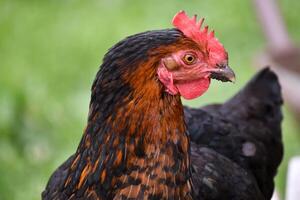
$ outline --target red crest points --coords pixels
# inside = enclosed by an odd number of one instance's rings
[[[218,56],[212,56],[226,59],[227,58],[227,54],[223,46],[218,40],[215,36],[214,31],[209,32],[208,27],[209,26],[202,27],[205,18],[201,18],[197,23],[197,16],[195,15],[191,18],[188,17],[184,11],[179,11],[174,17],[172,23],[175,27],[181,31],[187,37],[195,41],[200,47],[205,48],[204,51],[207,52],[214,54],[218,54]],[[217,60],[213,58],[213,60],[217,61]]]

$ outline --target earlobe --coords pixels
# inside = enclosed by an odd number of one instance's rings
[[[169,57],[162,59],[163,64],[167,69],[171,71],[174,70],[178,69],[179,65],[178,64],[174,59],[175,58]]]

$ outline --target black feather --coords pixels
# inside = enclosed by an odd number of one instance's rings
[[[283,155],[283,146],[281,136],[281,127],[282,115],[281,111],[282,99],[280,86],[277,77],[270,69],[266,68],[261,71],[236,95],[224,104],[212,105],[199,109],[194,109],[185,107],[185,117],[191,140],[201,147],[206,147],[227,158],[254,176],[260,190],[266,199],[270,199],[273,193],[274,187],[274,178]],[[228,186],[227,189],[233,192],[236,190]]]

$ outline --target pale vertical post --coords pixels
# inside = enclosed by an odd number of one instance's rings
[[[259,21],[263,30],[265,36],[268,43],[268,47],[272,50],[281,51],[285,51],[286,49],[290,49],[293,46],[291,41],[290,41],[288,33],[286,28],[280,11],[276,1],[274,0],[253,0]]]
[[[275,190],[271,200],[280,200],[279,196],[276,190]]]
[[[287,179],[286,194],[286,200],[299,200],[300,198],[300,157],[293,157],[289,163]]]

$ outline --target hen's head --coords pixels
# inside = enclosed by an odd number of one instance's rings
[[[193,42],[186,42],[186,45],[181,46],[175,51],[161,59],[157,72],[159,79],[164,85],[167,92],[173,95],[178,93],[186,99],[193,99],[203,94],[208,88],[210,83],[210,79],[213,78],[223,81],[234,81],[235,77],[234,73],[228,66],[228,55],[222,44],[214,37],[214,32],[208,32],[208,26],[202,29],[203,19],[198,22],[196,20],[196,16],[190,19],[182,10],[173,18],[173,25],[183,33],[185,37],[186,37]]]
[[[138,91],[137,96],[142,96],[141,91],[148,94],[153,91],[163,91],[173,95],[179,94],[187,99],[193,99],[203,94],[208,88],[210,83],[210,79],[213,78],[223,81],[234,81],[234,72],[227,66],[228,62],[227,52],[222,45],[215,37],[213,32],[209,32],[207,27],[202,28],[203,18],[198,23],[195,16],[191,19],[182,11],[177,14],[173,20],[173,25],[177,28],[162,30],[145,32],[130,36],[116,44],[105,56],[101,69],[94,84],[95,89],[98,84],[102,85],[101,89],[101,93],[113,93],[115,90],[124,92],[126,90],[120,88],[125,86],[132,91]]]

